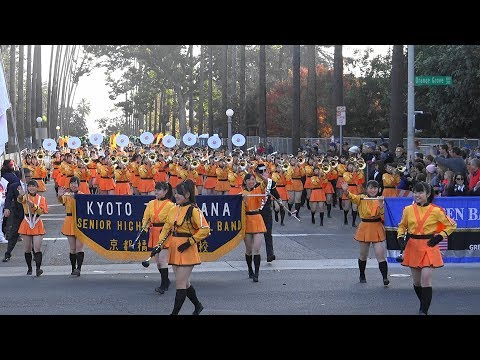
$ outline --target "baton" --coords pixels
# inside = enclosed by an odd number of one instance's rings
[[[137,235],[137,236],[133,243],[129,246],[129,250],[134,250],[136,245],[137,244],[142,233],[147,227],[147,225],[144,227],[142,227]]]

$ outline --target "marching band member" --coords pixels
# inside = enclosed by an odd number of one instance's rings
[[[301,205],[301,198],[303,190],[303,185],[301,179],[305,174],[305,169],[297,158],[293,157],[290,161],[291,171],[290,178],[292,183],[290,191],[288,187],[287,190],[289,198],[288,203],[289,210],[290,210],[295,203],[296,216],[299,216],[299,212]]]
[[[114,167],[112,163],[112,156],[105,156],[101,161],[100,165],[97,167],[97,171],[100,176],[100,179],[98,184],[99,190],[99,194],[108,195],[113,195],[115,187],[114,176]]]
[[[114,195],[132,195],[132,190],[130,182],[131,175],[128,166],[128,157],[124,156],[121,160],[119,160],[116,167],[114,171],[115,181],[115,186]]]
[[[246,214],[246,225],[244,242],[246,247],[245,256],[248,268],[249,278],[253,278],[253,282],[258,282],[258,278],[261,258],[260,253],[261,245],[264,239],[264,234],[267,230],[262,216],[260,212],[263,206],[265,199],[257,195],[265,194],[265,188],[263,183],[258,183],[254,174],[249,173],[244,176],[244,189],[242,193],[243,197],[243,207]],[[253,260],[255,271],[255,273],[252,268],[252,252],[253,254]]]
[[[347,161],[347,170],[343,174],[343,179],[347,184],[349,193],[358,195],[360,193],[359,188],[365,181],[363,171],[359,171],[354,161]],[[348,226],[347,214],[351,207],[352,209],[352,227],[356,227],[355,221],[356,221],[358,206],[354,203],[352,204],[350,199],[344,191],[342,197],[343,208],[344,214],[344,224]],[[343,190],[343,183],[342,188]]]
[[[42,193],[46,191],[46,188],[45,183],[43,179],[47,177],[48,172],[44,164],[39,161],[36,155],[32,155],[31,159],[32,179],[37,181],[38,185],[38,192]]]
[[[382,176],[383,189],[382,196],[385,197],[398,197],[398,192],[397,187],[400,183],[401,177],[396,168],[398,164],[394,163],[389,163],[385,165],[385,172]]]
[[[195,290],[190,282],[190,277],[194,266],[201,263],[197,243],[203,240],[210,235],[210,227],[201,210],[197,207],[194,194],[195,188],[195,184],[189,178],[176,186],[175,193],[176,205],[169,213],[164,226],[159,236],[159,240],[156,249],[161,250],[161,241],[168,236],[169,248],[169,263],[173,268],[176,280],[176,293],[174,305],[171,315],[177,315],[181,309],[186,297],[194,304],[195,308],[193,315],[199,315],[204,308],[198,299]]]
[[[51,177],[54,181],[54,186],[56,194],[58,195],[58,188],[59,186],[58,181],[58,177],[60,174],[59,168],[62,161],[62,155],[59,150],[54,152],[52,161],[53,167],[53,169]]]
[[[218,162],[218,166],[216,169],[216,173],[217,181],[214,190],[216,195],[224,195],[228,193],[230,189],[230,185],[228,181],[228,176],[229,168],[227,168],[225,161],[222,157]]]
[[[346,182],[342,186],[344,192],[354,204],[358,205],[358,210],[361,220],[355,234],[354,239],[359,242],[360,248],[360,253],[358,263],[360,274],[359,279],[361,283],[366,283],[365,270],[370,247],[372,244],[378,263],[379,269],[382,275],[384,286],[388,286],[390,282],[388,279],[388,268],[385,256],[385,245],[386,235],[384,226],[382,222],[384,215],[384,203],[383,199],[373,200],[364,200],[367,198],[373,198],[378,195],[379,185],[377,181],[370,179],[367,183],[367,195],[361,194],[354,194],[349,191],[349,186]]]
[[[272,173],[272,179],[276,184],[276,188],[279,195],[278,200],[274,202],[274,213],[275,221],[277,222],[279,221],[278,214],[280,213],[281,226],[284,226],[285,210],[288,203],[288,196],[286,188],[286,182],[285,171],[282,165],[277,165],[276,172]]]
[[[155,199],[148,202],[143,215],[142,226],[143,229],[149,225],[149,233],[148,248],[154,248],[159,240],[159,236],[162,230],[168,215],[176,205],[171,200],[173,193],[170,183],[164,182],[157,182],[155,185]],[[165,243],[160,252],[155,254],[155,260],[161,276],[161,282],[160,286],[155,288],[155,291],[161,294],[168,290],[170,283],[168,276],[169,243]]]
[[[74,176],[69,179],[69,190],[67,191],[61,187],[58,197],[59,202],[65,206],[66,216],[62,226],[61,233],[67,237],[70,249],[70,255],[69,255],[72,268],[71,276],[80,276],[81,269],[84,258],[83,243],[76,237],[75,230],[75,226],[76,226],[73,214],[76,202],[75,197],[76,194],[82,194],[83,192],[79,190],[80,180],[78,177]]]
[[[412,276],[414,290],[420,302],[419,315],[427,315],[432,298],[432,282],[433,270],[444,265],[443,259],[438,245],[442,240],[446,240],[451,233],[457,228],[456,222],[445,214],[444,209],[431,203],[434,195],[431,186],[424,182],[417,182],[413,188],[414,204],[406,206],[403,210],[402,218],[398,226],[397,239],[402,249],[404,248],[402,265],[410,267]],[[409,241],[405,241],[405,236],[408,231],[410,235]]]
[[[138,168],[142,163],[142,155],[136,153],[133,157],[129,165],[128,164],[128,169],[130,173],[130,182],[132,187],[132,191],[133,195],[139,195],[138,186],[140,180],[140,176],[138,172]]]
[[[79,186],[78,191],[79,191],[84,194],[90,194],[89,182],[91,178],[90,170],[85,163],[83,159],[84,158],[78,158],[77,161],[77,165],[75,169],[74,170],[74,177],[77,177],[79,180]],[[71,190],[71,185],[70,187]],[[71,180],[70,183],[71,184]]]
[[[325,192],[323,188],[328,182],[328,180],[322,169],[315,167],[312,174],[311,179],[310,209],[311,213],[312,223],[315,224],[315,214],[318,206],[319,211],[320,215],[320,226],[323,226],[324,214],[326,198]]]
[[[140,177],[138,184],[138,191],[140,195],[153,195],[155,190],[155,183],[153,179],[152,166],[152,161],[149,157],[149,155],[143,156],[143,162],[138,168],[138,173]]]
[[[208,159],[208,163],[205,166],[205,170],[204,193],[206,195],[212,195],[214,191],[217,182],[217,178],[216,171],[217,167],[212,156]]]
[[[45,230],[43,222],[40,216],[43,214],[48,213],[48,206],[45,197],[37,194],[38,188],[38,184],[36,180],[30,180],[27,184],[27,193],[24,192],[22,186],[17,187],[19,194],[17,201],[22,204],[24,212],[24,218],[22,221],[18,230],[18,234],[22,235],[24,242],[25,257],[28,269],[27,276],[32,274],[32,245],[33,243],[34,258],[36,265],[36,276],[38,277],[44,272],[41,268],[42,258],[42,253],[41,249],[43,237]]]

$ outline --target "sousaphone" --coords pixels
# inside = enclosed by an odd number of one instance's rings
[[[218,134],[211,135],[208,139],[207,143],[210,148],[214,149],[218,149],[221,145],[221,140],[218,136]]]
[[[240,147],[244,145],[246,141],[245,136],[244,136],[241,134],[236,134],[232,136],[232,145],[238,147]]]
[[[150,132],[146,131],[148,132],[143,132],[140,136],[140,141],[142,144],[147,145],[151,144],[154,140],[154,135]]]
[[[196,142],[196,135],[193,134],[189,132],[188,132],[183,135],[182,139],[185,145],[189,146],[193,146]]]
[[[176,144],[176,138],[171,135],[167,135],[163,137],[162,142],[163,146],[168,147],[166,148],[171,148],[175,146]]]

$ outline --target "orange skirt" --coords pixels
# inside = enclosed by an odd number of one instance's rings
[[[266,227],[261,214],[257,214],[249,215],[247,213],[246,218],[246,228],[245,233],[253,234],[256,233],[265,233],[266,231]]]
[[[278,186],[277,184],[276,188],[280,196],[280,200],[287,201],[288,199],[288,195],[287,190],[285,186]]]
[[[304,188],[301,180],[299,179],[292,179],[292,187],[291,191],[295,191],[300,192],[298,191],[303,191]]]
[[[180,237],[170,236],[168,240],[170,248],[169,251],[169,264],[182,266],[183,265],[197,265],[201,263],[197,245],[195,244],[189,247],[182,253],[177,250],[178,246],[183,243],[187,241],[188,237]]]
[[[343,178],[343,176],[341,176],[337,178],[336,188],[338,189],[342,189],[342,184],[346,181]]]
[[[204,182],[204,188],[207,189],[214,189],[217,182],[217,177],[215,176],[207,176],[205,181]]]
[[[85,194],[90,194],[90,191],[88,183],[86,180],[81,180],[80,182],[79,191]]]
[[[171,185],[173,189],[181,182],[183,181],[176,175],[171,175],[169,178],[169,182]]]
[[[155,182],[166,182],[167,180],[167,176],[165,171],[157,171],[153,176]]]
[[[385,228],[381,222],[367,222],[361,221],[356,231],[354,238],[356,241],[363,242],[380,242],[385,241],[386,235]]]
[[[327,183],[322,186],[324,186],[324,190],[325,194],[333,194],[335,191],[331,182],[329,180]]]
[[[132,195],[132,192],[131,187],[129,182],[117,182],[115,186],[114,194],[117,195]]]
[[[61,229],[61,233],[66,236],[75,236],[75,225],[74,221],[73,216],[69,215],[65,218],[63,225]]]
[[[383,197],[398,197],[398,190],[394,188],[384,188],[382,194]]]
[[[304,188],[307,189],[312,189],[313,187],[311,179],[312,176],[308,176],[307,175],[306,180],[304,184]]]
[[[415,268],[432,267],[436,268],[438,267],[442,267],[444,264],[442,256],[438,246],[430,247],[427,245],[428,239],[414,239],[410,238],[407,243],[406,247],[403,254],[403,261],[401,265]]]
[[[230,186],[229,190],[228,195],[237,195],[242,193],[242,188],[240,187]]]
[[[309,201],[312,202],[325,202],[326,200],[326,198],[324,190],[321,188],[316,188],[311,190],[311,193]]]
[[[33,236],[41,235],[45,235],[45,230],[44,225],[42,220],[39,220],[35,225],[33,229],[29,226],[27,222],[24,217],[21,223],[17,234]]]
[[[103,191],[115,190],[115,184],[113,178],[100,178],[98,185],[99,189]]]
[[[142,193],[146,193],[153,192],[155,188],[155,181],[152,179],[143,179],[141,177],[138,183],[138,191]]]
[[[149,233],[148,248],[153,248],[156,246],[160,239],[159,238],[160,233],[163,228],[163,226],[150,226],[149,229]],[[163,246],[163,248],[169,248],[170,238],[170,236],[166,241]]]
[[[228,180],[229,179],[222,180],[218,179],[214,189],[215,191],[228,192],[230,189],[230,184]]]

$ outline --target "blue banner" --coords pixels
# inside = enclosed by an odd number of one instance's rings
[[[77,226],[76,231],[77,237],[96,253],[106,258],[114,260],[143,260],[149,256],[151,249],[147,247],[148,239],[148,232],[142,232],[135,250],[131,250],[130,247],[141,230],[143,214],[147,204],[155,196],[107,195],[92,195],[76,194],[76,209],[73,215]],[[196,197],[198,206],[205,216],[210,225],[211,235],[198,244],[200,255],[202,261],[213,261],[227,253],[237,246],[244,237],[244,214],[242,210],[242,195],[202,195]]]
[[[457,229],[449,236],[448,241],[441,249],[444,262],[480,262],[480,197],[438,197],[434,199],[433,203],[443,208],[447,216],[451,217],[457,224]],[[394,259],[400,252],[396,239],[398,226],[401,220],[404,207],[412,204],[412,198],[385,198],[385,227],[387,234],[387,247],[389,260]]]

